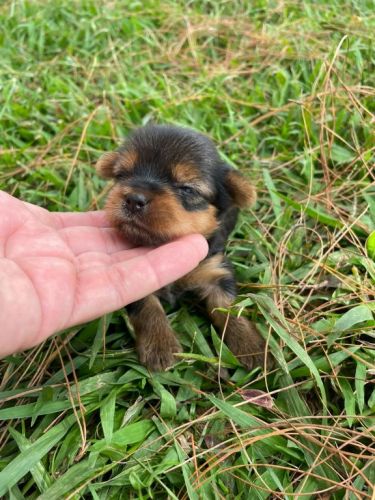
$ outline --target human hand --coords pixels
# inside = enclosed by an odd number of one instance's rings
[[[68,327],[85,322],[122,307],[141,298],[174,281],[193,269],[207,254],[207,243],[201,235],[191,235],[154,249],[141,247],[132,248],[118,236],[114,229],[110,228],[103,212],[71,213],[53,213],[34,205],[26,203],[0,191],[0,357],[34,346],[53,334]]]

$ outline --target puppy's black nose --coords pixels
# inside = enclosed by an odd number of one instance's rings
[[[148,204],[149,200],[144,194],[140,193],[130,193],[125,196],[124,203],[124,205],[127,210],[132,213],[142,212],[146,206]]]

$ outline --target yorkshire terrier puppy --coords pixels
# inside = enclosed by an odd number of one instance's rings
[[[127,306],[127,311],[135,332],[137,349],[140,361],[152,371],[160,371],[172,366],[175,360],[174,354],[181,351],[181,347],[168,322],[159,298],[178,296],[185,291],[192,291],[205,302],[208,313],[220,336],[224,330],[224,340],[246,369],[264,365],[265,343],[253,324],[243,317],[237,317],[218,311],[217,308],[229,308],[236,296],[236,284],[231,265],[224,255],[225,243],[236,222],[239,209],[253,204],[256,198],[255,188],[240,173],[221,160],[215,146],[209,138],[192,130],[173,126],[148,125],[134,131],[117,151],[105,153],[97,162],[97,171],[103,177],[115,181],[107,200],[106,209],[110,221],[128,241],[137,246],[156,246],[190,233],[201,233],[209,242],[209,253],[206,259],[194,270],[178,281],[154,294]]]

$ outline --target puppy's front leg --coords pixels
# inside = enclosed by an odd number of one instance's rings
[[[187,287],[197,291],[201,298],[205,300],[208,313],[219,334],[224,333],[224,340],[230,349],[244,366],[250,370],[255,367],[264,365],[265,353],[266,347],[265,342],[253,324],[243,317],[236,317],[217,310],[219,308],[227,308],[231,306],[236,296],[236,284],[231,267],[229,263],[222,254],[217,254],[202,262],[199,267],[184,278],[182,279]]]
[[[154,294],[127,306],[126,308],[136,336],[136,346],[140,362],[152,371],[161,371],[173,365],[175,361],[174,354],[181,351],[181,347],[170,326],[167,318],[158,298]]]

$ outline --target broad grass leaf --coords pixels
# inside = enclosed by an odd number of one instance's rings
[[[43,411],[44,406],[48,403],[52,401],[53,401],[54,392],[52,388],[53,387],[46,386],[48,387],[44,387],[38,397],[38,399],[34,406],[34,414],[31,420],[31,427],[33,426],[40,413],[40,411]]]
[[[112,314],[105,315],[99,320],[95,337],[94,338],[91,349],[91,354],[89,364],[89,368],[91,369],[96,358],[98,353],[103,346],[105,342],[105,336],[112,318]]]
[[[335,323],[334,330],[338,332],[343,332],[352,328],[358,324],[363,322],[368,321],[373,319],[373,315],[371,309],[367,305],[363,304],[352,308],[341,316]]]
[[[35,409],[36,403],[32,403],[23,405],[0,409],[0,420],[7,420],[21,418],[35,417]],[[46,415],[60,412],[67,409],[72,407],[72,403],[68,400],[63,401],[54,401],[46,403],[38,408],[38,416],[42,415]]]
[[[63,437],[76,420],[75,415],[70,415],[61,422],[49,430],[27,448],[15,457],[0,473],[0,495],[5,495],[6,492],[29,472],[32,468],[36,466],[40,461]]]
[[[372,232],[369,236],[366,241],[366,248],[368,256],[374,261],[375,261],[375,231],[372,231]]]
[[[348,380],[342,377],[339,378],[339,383],[344,399],[345,413],[346,411],[348,425],[351,427],[353,423],[353,417],[355,414],[355,397],[351,386]]]
[[[93,445],[91,449],[92,451],[101,452],[108,447],[112,447],[116,449],[116,450],[125,448],[128,444],[134,444],[143,441],[152,430],[154,428],[154,424],[149,420],[142,420],[130,424],[114,432],[113,433],[111,442],[109,443],[104,439],[98,441]]]
[[[262,425],[262,421],[248,413],[240,409],[235,407],[230,403],[209,394],[207,396],[209,400],[231,420],[243,429],[252,430],[251,434],[255,437],[255,441],[252,445],[256,451],[258,449],[263,453],[269,456],[281,449],[285,452],[287,451],[286,446],[286,441],[283,437],[277,436],[267,436],[271,431],[267,429],[261,429]]]
[[[199,500],[199,496],[191,480],[194,476],[192,464],[186,461],[187,457],[186,452],[182,448],[179,443],[175,439],[175,449],[177,453],[181,466],[184,480],[189,500]]]
[[[242,366],[235,356],[232,353],[223,341],[219,337],[214,328],[211,325],[211,337],[216,351],[219,358],[221,362],[223,362],[227,365],[231,366],[238,367]]]
[[[104,372],[99,374],[92,377],[86,378],[79,382],[78,386],[75,385],[71,387],[72,396],[76,397],[79,392],[80,397],[94,392],[96,393],[103,389],[111,388],[111,385],[118,382],[118,377],[117,372],[113,371],[111,372]]]
[[[297,496],[292,497],[305,500],[316,500],[316,491],[321,489],[322,482],[320,482],[316,479],[310,476],[305,475],[301,482],[296,490]]]
[[[278,395],[277,400],[277,404],[280,405],[281,400],[283,407],[287,411],[289,415],[297,417],[306,417],[310,415],[310,411],[308,406],[305,401],[301,396],[299,392],[295,386],[294,388],[294,381],[290,373],[284,373],[279,377],[278,382],[280,387],[285,389]],[[310,419],[305,418],[306,423],[311,423]]]
[[[147,369],[140,365],[138,365],[137,368],[131,368],[127,370],[125,374],[118,378],[117,383],[123,385],[128,384],[131,382],[137,381],[139,380],[143,380],[149,377],[149,373]]]
[[[345,360],[361,349],[361,346],[354,346],[329,354],[328,357],[325,353],[319,357],[313,355],[311,358],[314,364],[319,371],[327,373],[330,373],[334,367],[341,365]],[[303,377],[309,375],[309,369],[305,366],[299,366],[302,362],[298,359],[292,361],[289,365],[290,373],[293,378]],[[299,367],[294,368],[295,366]]]
[[[298,439],[301,444],[301,450],[304,455],[306,463],[310,466],[314,463],[315,458],[319,455],[322,459],[327,456],[328,452],[320,447],[319,444],[308,439],[308,434],[315,434],[307,429],[313,424],[313,419],[310,419],[311,411],[297,389],[294,385],[294,381],[290,375],[291,374],[282,374],[279,380],[279,385],[285,389],[280,394],[277,399],[278,406],[281,400],[289,416],[302,417],[304,422],[307,426],[306,431],[302,432]],[[336,481],[338,480],[338,475],[333,471],[331,466],[323,461],[321,464],[315,465],[315,472],[323,478],[326,477]],[[321,485],[325,485],[327,484],[321,481]]]
[[[289,333],[284,319],[281,315],[273,301],[267,296],[263,294],[248,294],[258,306],[265,318],[273,328],[273,329],[302,362],[307,366],[314,377],[320,390],[322,398],[326,407],[326,392],[318,370],[317,369],[309,355]]]
[[[247,498],[254,499],[267,500],[270,496],[271,491],[275,492],[280,491],[283,496],[282,498],[286,500],[290,500],[293,498],[286,494],[285,487],[286,486],[282,486],[289,482],[283,480],[285,472],[272,467],[270,467],[257,477],[253,484],[254,486],[249,489]]]
[[[306,214],[318,221],[324,225],[335,228],[340,229],[344,228],[345,224],[340,220],[328,214],[322,210],[314,208],[308,205],[303,204],[291,199],[291,198],[280,193],[276,191],[275,194],[285,201],[289,206]],[[355,223],[352,227],[352,230],[358,235],[362,237],[367,237],[368,233],[367,231]]]
[[[234,406],[230,403],[221,399],[220,399],[213,395],[208,394],[207,396],[210,401],[229,418],[241,427],[246,429],[251,428],[258,428],[260,424],[259,420],[253,416]],[[263,433],[260,431],[256,431],[256,434]]]
[[[58,448],[57,452],[54,456],[53,467],[53,471],[58,469],[62,466],[68,464],[69,466],[74,464],[76,458],[81,446],[81,439],[80,430],[78,426],[72,426],[72,427],[58,444]]]
[[[177,393],[176,400],[180,403],[189,399],[196,397],[198,391],[199,391],[203,381],[200,375],[191,367],[191,369],[186,370],[184,376],[184,384],[180,386]]]
[[[339,319],[337,319],[332,333],[328,335],[327,342],[328,346],[330,346],[340,337],[341,333],[351,329],[364,322],[373,320],[373,315],[371,309],[367,305],[363,304],[358,306],[353,307],[348,311],[342,315]]]
[[[357,489],[355,494],[353,491],[348,492],[347,496],[348,500],[358,500],[359,496],[358,496],[357,492],[361,492],[366,493],[367,491],[368,486],[366,482],[364,477],[360,474],[353,482],[353,488]],[[363,475],[365,476],[367,471],[371,467],[369,467],[365,470]],[[375,484],[375,483],[374,479],[373,481],[369,480],[371,484]],[[365,495],[363,495],[364,499]]]
[[[116,404],[117,390],[112,390],[100,407],[100,415],[101,423],[103,430],[104,437],[107,442],[111,442],[113,434],[114,424],[115,408]]]
[[[99,472],[101,468],[95,467],[95,465],[90,459],[86,459],[72,466],[47,489],[43,494],[38,497],[38,500],[59,500],[63,498],[66,498],[68,493],[76,489],[80,485],[87,481],[90,477],[94,476],[96,472]]]
[[[73,358],[72,362],[67,362],[64,367],[64,370],[62,369],[55,371],[49,379],[49,384],[51,385],[56,383],[65,382],[65,376],[71,374],[73,370],[76,371],[88,362],[87,356],[77,356]],[[93,324],[89,324],[85,329],[90,330]]]
[[[357,360],[357,363],[355,377],[356,400],[360,413],[362,414],[365,404],[365,391],[364,389],[366,381],[366,374],[367,368],[365,364]]]
[[[175,418],[177,411],[177,406],[175,398],[172,395],[160,382],[153,378],[152,380],[152,384],[156,393],[160,398],[161,402],[160,413],[163,418]]]
[[[8,408],[0,409],[0,420],[7,420],[15,418],[24,418],[31,417],[34,419],[39,416],[57,413],[72,407],[71,401],[67,398],[61,401],[44,401],[42,405],[39,397],[37,402]],[[76,385],[72,385],[70,390],[73,397],[77,398],[73,405],[78,406],[77,392],[78,390],[80,397],[104,389],[117,382],[117,374],[114,372],[106,372],[84,379],[78,383],[78,389]],[[48,386],[46,386],[46,395],[50,393]]]
[[[47,470],[40,460],[35,466],[30,469],[30,472],[33,477],[38,488],[41,493],[48,489],[48,487],[52,484],[52,480]],[[28,439],[16,430],[11,427],[8,427],[8,431],[13,438],[17,444],[21,452],[28,450],[32,444],[29,439]]]
[[[274,183],[268,170],[266,169],[262,169],[264,181],[269,193],[271,199],[272,205],[273,210],[276,217],[277,218],[279,218],[281,214],[282,210],[280,200],[280,198],[275,194],[276,190]]]
[[[369,408],[375,410],[375,389],[374,389],[371,394],[368,400],[368,404],[367,402]]]
[[[332,146],[330,153],[331,159],[336,163],[340,165],[342,164],[349,163],[354,160],[356,156],[355,152],[335,143]]]
[[[210,359],[214,358],[213,352],[206,339],[194,318],[184,307],[179,315],[179,319],[185,330],[190,338],[192,343],[198,351],[199,354],[205,357]]]
[[[374,195],[375,193],[365,193],[363,196],[363,197],[368,205],[371,219],[374,227],[375,225],[375,199]]]
[[[198,494],[192,480],[194,480],[194,471],[192,463],[188,459],[188,455],[185,449],[181,445],[177,437],[173,437],[173,446],[178,458],[178,462],[181,466],[184,482],[188,495],[188,499],[199,500],[201,498]],[[169,426],[165,424],[162,420],[158,419],[155,416],[154,420],[155,424],[161,436],[165,436],[166,439],[171,439],[173,435]],[[173,456],[171,454],[171,459]]]
[[[130,406],[128,408],[123,415],[121,427],[125,426],[126,425],[132,421],[136,419],[136,418],[141,412],[145,404],[145,401],[142,396],[138,396],[138,397],[134,403]]]
[[[164,388],[163,387],[160,391],[161,404],[160,409],[160,414],[162,418],[174,418],[176,415],[177,411],[177,407],[175,398],[173,397],[171,393]]]
[[[175,448],[173,447],[169,447],[166,451],[164,456],[157,466],[154,470],[153,473],[155,476],[159,475],[164,472],[170,468],[179,464],[179,456]]]
[[[193,353],[176,353],[175,356],[179,359],[194,360],[202,362],[208,364],[216,365],[220,362],[219,361],[218,357],[208,357],[204,355]],[[226,364],[222,363],[223,366],[226,366]]]

